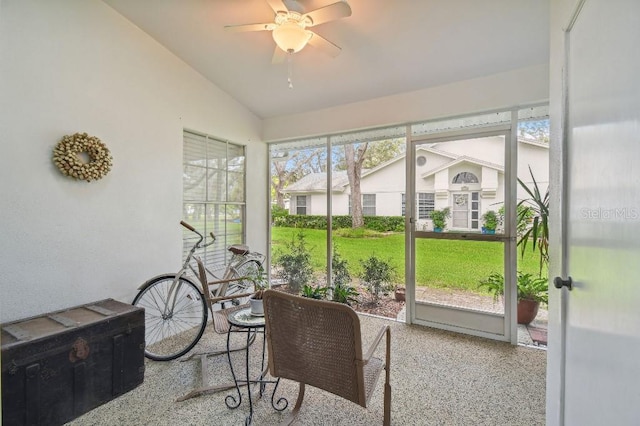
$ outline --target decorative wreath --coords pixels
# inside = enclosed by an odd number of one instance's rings
[[[55,146],[53,153],[53,160],[56,165],[63,174],[72,178],[87,181],[98,180],[104,177],[110,170],[112,166],[112,158],[109,150],[103,142],[98,138],[94,136],[90,136],[86,133],[76,133],[72,135],[65,135],[59,143]],[[88,162],[83,161],[80,155],[83,153],[90,158]]]

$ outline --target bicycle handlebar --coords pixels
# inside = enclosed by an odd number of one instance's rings
[[[213,232],[210,232],[211,238],[212,238],[211,242],[208,243],[203,246],[200,246],[200,243],[204,240],[204,236],[199,232],[192,226],[184,221],[180,221],[180,224],[187,229],[197,234],[200,238],[198,242],[195,245],[196,248],[206,247],[214,243],[216,239],[216,238]]]
[[[184,227],[193,232],[198,232],[192,226],[187,223],[183,221],[180,221],[180,224]]]

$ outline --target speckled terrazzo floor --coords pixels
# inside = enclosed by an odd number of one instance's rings
[[[392,331],[392,355],[391,368],[392,408],[392,425],[545,425],[545,385],[546,351],[503,343],[366,316],[362,316],[363,341],[366,348],[381,325],[390,323]],[[145,382],[132,391],[74,420],[70,425],[242,425],[249,410],[244,388],[242,404],[236,409],[227,409],[224,397],[234,393],[230,391],[201,396],[181,402],[175,400],[200,384],[201,377],[198,360],[184,362],[146,362]],[[373,425],[382,423],[382,381],[380,379],[368,410],[322,391],[308,387],[297,425]],[[253,425],[276,425],[284,416],[270,408],[271,386],[267,396],[255,402]],[[232,378],[224,356],[210,358],[211,384],[227,383]],[[289,398],[291,408],[295,402],[297,388],[295,384],[282,380],[276,395]],[[200,348],[223,346],[227,339],[208,330]],[[242,366],[245,355],[233,354],[234,366]],[[258,371],[258,364],[253,362],[251,371]]]

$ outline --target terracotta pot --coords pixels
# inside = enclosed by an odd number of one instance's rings
[[[517,320],[518,324],[527,325],[533,321],[537,315],[540,303],[536,301],[526,299],[522,299],[518,301],[517,308]]]
[[[405,301],[406,299],[406,295],[405,293],[406,291],[404,287],[397,287],[394,294],[396,302],[397,301]]]

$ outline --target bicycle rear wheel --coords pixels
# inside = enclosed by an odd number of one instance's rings
[[[261,263],[254,259],[248,260],[242,263],[234,269],[231,278],[250,277],[256,277],[262,268]],[[255,292],[255,287],[252,281],[248,279],[241,280],[232,282],[227,289],[226,296],[233,296],[234,294],[251,293]]]
[[[171,291],[175,279],[175,275],[159,276],[137,294],[132,304],[145,309],[145,356],[151,359],[161,361],[171,360],[180,357],[192,349],[202,336],[207,323],[208,314],[206,302],[196,285],[181,277]]]

